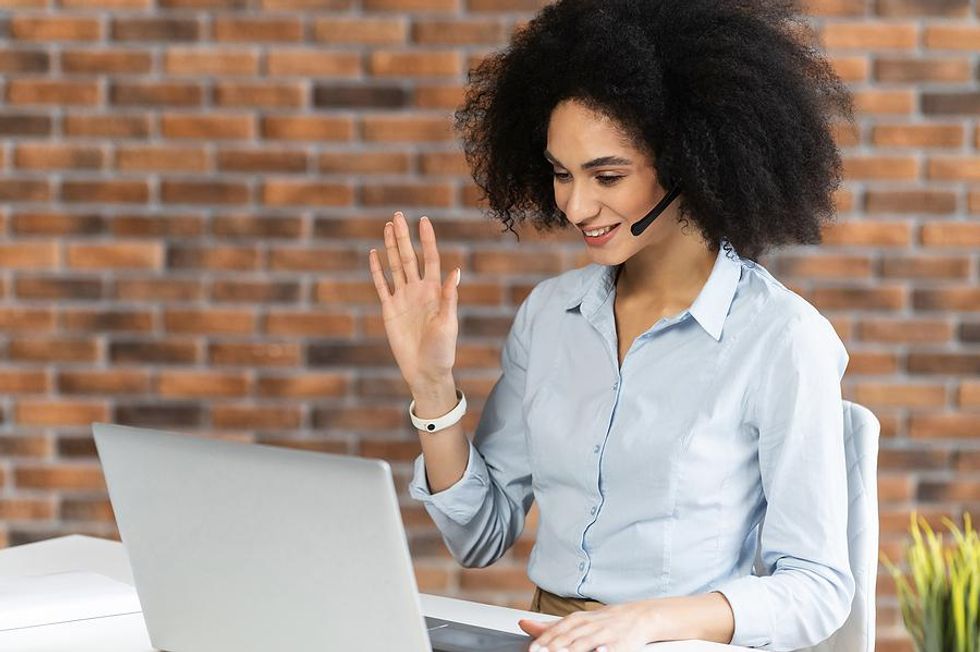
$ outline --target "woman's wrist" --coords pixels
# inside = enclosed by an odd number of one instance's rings
[[[433,419],[445,415],[455,407],[459,401],[456,391],[456,385],[452,374],[440,380],[427,381],[410,387],[415,404],[414,412],[417,417],[424,419]]]

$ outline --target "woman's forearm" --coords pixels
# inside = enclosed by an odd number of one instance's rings
[[[734,636],[734,614],[726,598],[721,593],[713,592],[699,595],[653,599],[648,601],[651,615],[649,619],[650,627],[648,640],[652,642],[661,641],[694,639],[729,644]]]

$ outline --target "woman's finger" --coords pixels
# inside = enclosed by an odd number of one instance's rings
[[[391,298],[390,290],[381,265],[380,259],[375,249],[371,249],[369,253],[369,264],[371,275],[383,309],[387,308]]]
[[[419,280],[419,275],[418,264],[415,251],[412,242],[407,221],[401,212],[396,212],[395,217],[395,232],[396,240],[406,282],[410,282]]]
[[[424,215],[421,219],[419,228],[424,262],[424,278],[430,280],[441,283],[441,276],[440,261],[433,223]]]
[[[406,281],[401,258],[396,241],[394,233],[394,226],[391,221],[385,224],[384,237],[389,267],[391,271],[394,290],[396,292],[406,285]]]

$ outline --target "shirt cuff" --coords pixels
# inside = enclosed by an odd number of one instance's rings
[[[746,647],[761,647],[771,643],[771,632],[770,613],[765,594],[765,588],[762,584],[762,578],[750,575],[730,580],[710,590],[724,594],[733,610],[735,627],[733,638],[730,644]]]
[[[424,455],[420,454],[414,462],[414,474],[408,488],[411,497],[438,510],[460,525],[466,525],[477,513],[487,498],[490,479],[485,461],[471,441],[468,440],[469,456],[467,465],[463,475],[457,482],[444,490],[433,494],[429,491],[424,463]]]

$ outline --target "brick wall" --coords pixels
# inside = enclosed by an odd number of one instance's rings
[[[464,421],[471,432],[498,371],[500,348],[516,307],[537,281],[588,262],[575,236],[545,239],[526,229],[519,246],[484,219],[449,124],[467,70],[542,3],[526,0],[0,0],[0,234],[0,520],[0,546],[71,533],[117,536],[87,424],[108,421],[390,459],[403,495],[418,446],[405,412],[409,394],[390,356],[368,272],[367,250],[380,244],[382,224],[396,208],[433,217],[447,270],[462,266],[458,379],[473,405]],[[980,287],[977,282],[980,233],[979,25],[973,0],[810,0],[809,8],[823,44],[856,95],[859,128],[836,131],[846,159],[846,183],[839,195],[839,222],[827,229],[822,248],[794,248],[762,262],[831,318],[851,353],[844,394],[874,409],[883,424],[880,482],[882,548],[896,559],[911,508],[919,508],[932,523],[980,506]],[[451,561],[424,511],[406,496],[404,514],[423,590],[526,607],[528,536],[490,570],[463,570]],[[891,580],[879,580],[879,650],[912,650],[900,629]]]

